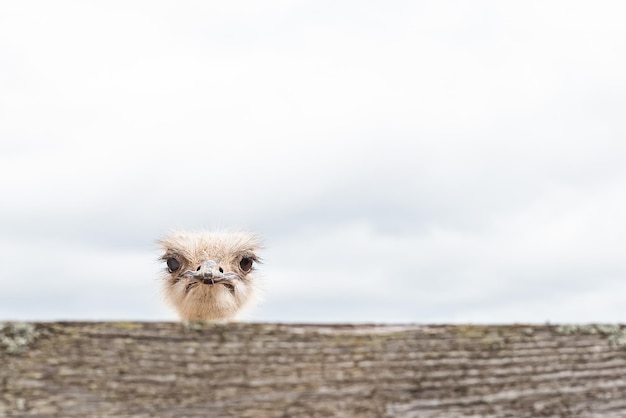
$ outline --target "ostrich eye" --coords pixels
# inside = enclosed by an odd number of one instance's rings
[[[166,262],[170,273],[177,271],[180,267],[180,263],[174,258],[168,258]]]
[[[240,262],[240,266],[241,270],[247,273],[248,272],[251,270],[253,262],[252,258],[247,257],[243,257]]]

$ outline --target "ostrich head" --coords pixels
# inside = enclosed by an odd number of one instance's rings
[[[165,298],[177,311],[181,319],[187,321],[224,320],[233,319],[243,306],[252,300],[256,293],[254,274],[254,266],[258,261],[257,251],[260,247],[259,238],[255,235],[243,232],[180,232],[171,234],[158,241],[164,252],[161,258],[167,265],[163,277],[163,287]]]

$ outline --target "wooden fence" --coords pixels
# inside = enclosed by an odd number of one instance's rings
[[[0,416],[78,417],[95,416],[178,417],[491,417],[626,417],[626,328],[618,325],[586,325],[582,326],[530,325],[480,326],[468,325],[308,325],[252,323],[206,324],[111,322],[0,323]]]

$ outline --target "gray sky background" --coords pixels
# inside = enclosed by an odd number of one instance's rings
[[[559,1],[437,1],[368,1],[197,1],[1,2],[0,19],[0,320],[170,320],[176,317],[159,299],[157,238],[172,229],[250,228],[266,238],[261,280],[266,300],[243,317],[258,321],[371,322],[626,322],[626,122],[626,3]]]

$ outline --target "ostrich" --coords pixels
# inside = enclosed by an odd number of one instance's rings
[[[177,232],[168,235],[158,242],[165,252],[161,258],[166,264],[166,269],[163,275],[163,290],[165,298],[176,310],[181,320],[186,321],[229,320],[234,318],[244,305],[252,301],[257,293],[254,276],[254,264],[260,262],[256,252],[260,249],[260,239],[252,233],[219,231],[217,232]]]

